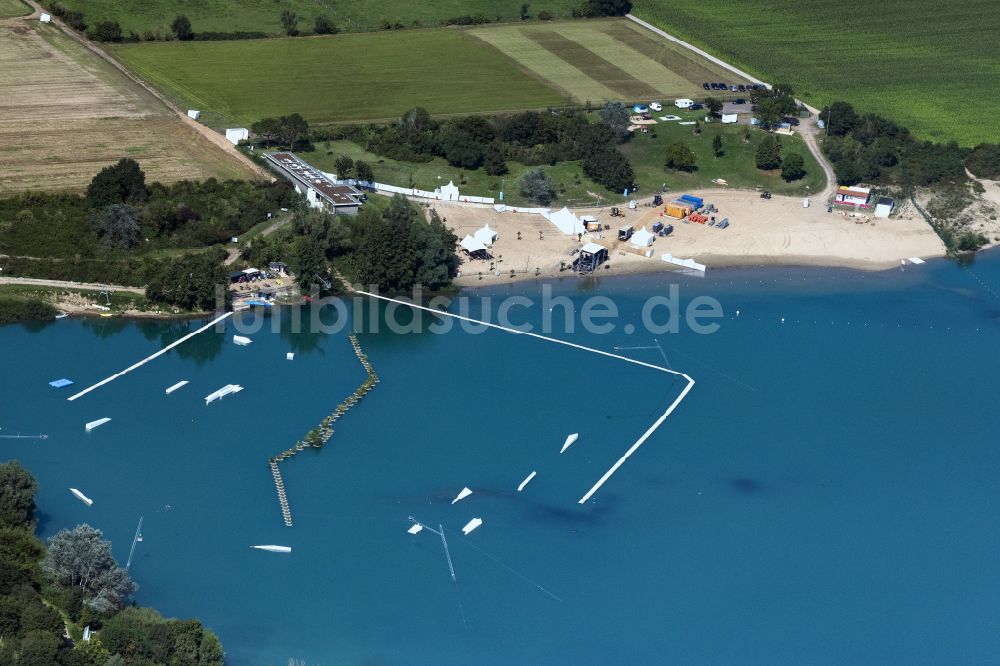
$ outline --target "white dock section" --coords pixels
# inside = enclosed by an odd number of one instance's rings
[[[136,363],[122,371],[115,374],[67,398],[67,400],[72,401],[136,369],[162,355],[197,335],[207,330],[216,324],[232,316],[233,312],[228,312],[193,332],[188,334],[164,347],[157,352]]]
[[[181,388],[189,383],[188,380],[183,380],[169,387],[164,392],[169,395],[170,394]]]
[[[582,504],[587,502],[620,467],[648,438],[666,419],[676,408],[696,383],[689,375],[674,370],[617,354],[584,346],[579,344],[542,335],[534,332],[522,331],[452,313],[446,312],[377,294],[360,290],[356,293],[380,300],[398,303],[416,309],[423,310],[438,316],[445,316],[518,335],[523,335],[597,354],[684,378],[688,383],[678,396],[646,432],[632,445],[621,459],[614,464],[578,502]]]
[[[517,488],[518,492],[520,492],[533,480],[537,473],[537,471],[532,471],[519,485]]]
[[[86,423],[85,428],[85,432],[90,432],[94,429],[111,421],[111,418],[105,417]]]
[[[243,390],[242,386],[235,384],[228,384],[205,397],[205,401],[206,405],[231,394],[237,393]]]
[[[83,493],[79,490],[75,488],[69,488],[70,491],[75,497],[89,506],[93,505],[93,500],[88,497]]]

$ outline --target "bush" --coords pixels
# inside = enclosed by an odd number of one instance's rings
[[[982,143],[975,147],[966,160],[966,167],[977,177],[995,180],[1000,178],[1000,144],[992,144]]]
[[[553,19],[553,14],[547,10],[543,10],[538,13],[538,19],[544,21],[548,21]]]
[[[486,24],[490,23],[489,19],[481,13],[477,13],[475,14],[469,14],[451,18],[446,21],[446,25],[457,25],[461,26]]]
[[[781,167],[781,157],[780,153],[781,147],[780,142],[776,136],[769,134],[761,141],[758,147],[755,158],[755,163],[757,168],[763,170],[773,170]]]
[[[192,28],[190,20],[183,15],[176,16],[171,25],[171,31],[179,41],[188,41],[194,39],[194,32]]]
[[[314,33],[320,35],[331,34],[335,34],[339,31],[328,17],[324,15],[320,15],[315,18],[314,29]]]
[[[122,42],[122,31],[121,27],[117,22],[111,21],[103,21],[97,23],[92,30],[88,32],[88,37],[96,41],[107,42]]]
[[[556,189],[554,184],[550,177],[541,169],[536,169],[526,172],[521,181],[521,194],[533,202],[545,207],[552,202],[556,195]]]
[[[958,237],[956,247],[958,251],[967,252],[975,251],[989,243],[988,239],[981,233],[968,231],[962,234]]]

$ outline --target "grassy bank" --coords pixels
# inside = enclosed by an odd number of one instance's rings
[[[30,14],[32,10],[29,6],[20,0],[0,0],[0,18],[24,16]]]
[[[944,140],[955,139],[965,145],[1000,140],[1000,128],[987,111],[1000,101],[1000,89],[995,85],[1000,39],[1000,15],[993,0],[973,0],[945,5],[927,0],[856,1],[849,6],[815,1],[789,3],[778,0],[746,0],[735,13],[731,2],[716,0],[635,0],[634,14],[770,82],[790,82],[798,94],[817,107],[839,99],[850,101],[860,110],[877,112],[909,127],[923,137]]]
[[[9,294],[6,289],[0,286],[0,325],[28,321],[38,321],[53,320],[58,310],[50,303],[28,297],[21,297]]]

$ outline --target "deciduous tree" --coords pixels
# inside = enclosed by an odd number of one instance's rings
[[[138,245],[140,237],[140,228],[135,209],[128,204],[116,203],[107,206],[98,212],[93,219],[94,228],[98,236],[105,245],[114,249],[130,250]]]
[[[528,171],[523,177],[520,184],[521,194],[534,203],[545,206],[552,202],[556,195],[556,190],[555,185],[546,172],[540,168]]]
[[[755,162],[758,169],[765,170],[772,170],[781,167],[781,154],[780,156],[781,144],[777,137],[772,134],[768,134],[760,143],[756,152]]]
[[[696,156],[686,143],[682,142],[676,142],[668,146],[665,164],[666,168],[670,170],[691,172],[696,169]]]
[[[176,38],[180,41],[188,41],[194,39],[194,34],[190,20],[184,15],[177,15],[171,24],[171,29]]]
[[[0,526],[7,527],[27,527],[33,523],[35,507],[34,496],[37,489],[37,483],[32,475],[15,460],[0,464]]]
[[[806,175],[804,164],[804,159],[800,153],[790,153],[782,160],[782,171],[781,175],[784,180],[789,182],[801,179]]]
[[[62,530],[49,540],[48,552],[42,563],[43,570],[60,584],[67,587],[79,587],[85,593],[85,603],[98,613],[109,614],[121,609],[124,605],[126,598],[138,588],[126,572],[117,565],[111,552],[111,543],[103,540],[101,531],[83,523],[72,530]]]

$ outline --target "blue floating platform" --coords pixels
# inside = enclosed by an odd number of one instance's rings
[[[71,385],[75,382],[68,379],[63,378],[49,382],[49,385],[56,388],[60,388]]]
[[[272,303],[262,300],[247,300],[245,305],[252,306],[257,306],[269,308],[272,307]]]

